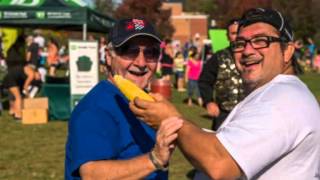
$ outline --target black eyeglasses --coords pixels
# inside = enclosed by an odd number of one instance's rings
[[[115,48],[115,50],[116,54],[122,57],[126,60],[133,60],[137,58],[141,50],[143,52],[146,62],[150,63],[154,63],[158,61],[160,56],[160,47],[158,46],[142,48],[138,47],[140,46],[129,45],[125,45],[118,48]]]
[[[281,38],[269,36],[258,36],[247,40],[245,39],[237,39],[233,42],[231,42],[231,48],[233,52],[240,52],[244,51],[245,47],[246,47],[247,43],[251,43],[249,44],[255,49],[260,49],[269,47],[270,43],[277,42],[284,42]]]

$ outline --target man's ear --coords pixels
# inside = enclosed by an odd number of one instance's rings
[[[287,45],[287,46],[284,52],[284,59],[285,63],[286,63],[290,62],[294,53],[295,49],[294,44],[293,42],[289,42]]]

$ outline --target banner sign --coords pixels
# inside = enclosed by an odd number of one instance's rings
[[[0,6],[11,6],[13,5],[18,6],[33,7],[37,7],[42,5],[45,1],[46,0],[0,0]],[[92,3],[90,4],[84,0],[61,0],[63,1],[69,5],[71,6],[78,7],[91,7],[93,6]]]
[[[213,53],[214,52],[216,52],[229,46],[229,42],[227,36],[227,31],[224,29],[212,29],[210,30],[209,31],[209,35],[211,40],[212,46]]]
[[[91,88],[95,86],[98,82],[98,41],[77,41],[69,40],[69,54],[70,58],[69,63],[70,68],[71,98],[71,109],[75,108],[74,107],[83,96],[91,90]]]
[[[51,27],[56,29],[75,30],[81,30],[84,32],[91,31],[96,32],[100,32],[107,33],[114,24],[114,19],[110,17],[97,12],[88,6],[85,6],[85,2],[87,2],[87,0],[0,0],[0,26],[5,27]],[[88,1],[88,4],[93,4],[91,3]]]
[[[28,6],[30,7],[39,6],[43,4],[45,0],[1,0],[0,2],[0,6],[9,6],[13,5],[22,6]]]
[[[63,19],[79,19],[83,16],[76,16],[79,14],[73,14],[75,13],[70,10],[71,11],[35,11],[19,10],[15,10],[9,11],[11,10],[8,10],[4,11],[0,11],[0,19],[8,20],[21,19]]]
[[[0,31],[2,39],[3,52],[5,57],[7,57],[7,53],[9,49],[16,40],[18,36],[19,32],[22,29],[14,28],[2,28],[1,26]]]

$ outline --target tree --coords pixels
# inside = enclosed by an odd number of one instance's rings
[[[115,5],[115,4],[114,0],[95,0],[95,7],[97,11],[101,13],[112,17],[114,13]]]
[[[277,9],[285,15],[288,19],[289,20],[292,27],[293,28],[296,39],[299,38],[313,37],[316,33],[316,28],[315,17],[316,17],[312,0],[307,0],[303,1],[297,0],[280,0],[278,1],[274,1],[273,6],[276,10]]]
[[[208,19],[210,23],[210,20],[217,20],[216,12],[218,12],[218,7],[216,1],[217,0],[196,0],[198,1],[192,0],[187,0],[184,2],[184,6],[183,8],[185,12],[194,13],[200,13],[208,15]]]
[[[225,26],[226,22],[232,18],[240,18],[243,13],[250,8],[262,7],[266,8],[267,7],[272,8],[278,10],[286,16],[290,23],[293,29],[294,33],[295,39],[301,38],[306,39],[307,37],[311,37],[315,40],[318,45],[320,45],[320,31],[317,29],[320,29],[320,21],[316,20],[320,11],[320,0],[303,0],[305,1],[297,0],[196,0],[198,1],[190,0],[185,0],[185,11],[194,12],[200,12],[209,15],[210,19],[216,20],[217,26],[221,28]]]
[[[142,17],[153,23],[156,27],[162,38],[171,38],[174,32],[174,29],[169,19],[171,15],[171,11],[167,10],[161,9],[162,4],[161,0],[124,0],[115,11],[114,15],[117,19],[122,18],[137,18]]]
[[[216,20],[218,28],[219,27],[224,27],[229,20],[235,18],[240,18],[243,12],[251,8],[256,7],[270,7],[271,5],[271,0],[200,0],[196,1],[192,0],[186,0],[185,5],[185,11],[190,12],[200,12],[209,15],[209,19],[212,19]]]

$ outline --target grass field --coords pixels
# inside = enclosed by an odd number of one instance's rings
[[[0,179],[11,180],[29,180],[59,179],[63,179],[64,161],[64,149],[67,131],[67,122],[63,121],[51,121],[47,124],[43,125],[22,125],[16,122],[8,115],[7,111],[5,111],[0,118],[0,173]],[[210,119],[206,118],[204,109],[197,106],[189,107],[182,102],[187,95],[184,93],[178,93],[174,91],[172,101],[184,115],[200,126],[208,128],[210,127]],[[187,175],[192,169],[191,165],[184,159],[181,153],[177,150],[174,154],[171,162],[170,171],[170,179],[175,180],[179,180],[188,179]],[[306,83],[320,102],[320,75],[316,74],[306,74],[301,77]]]

